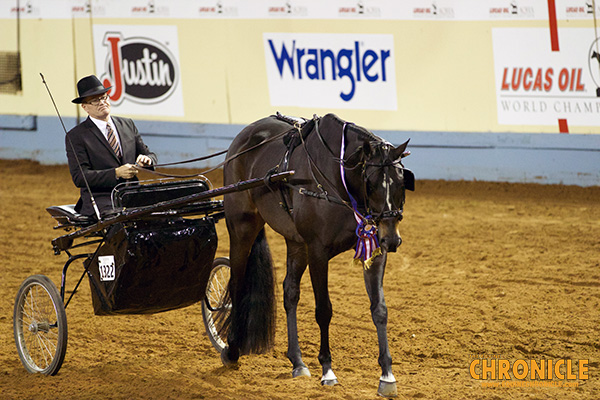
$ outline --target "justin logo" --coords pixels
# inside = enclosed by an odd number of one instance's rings
[[[99,76],[105,86],[113,86],[109,96],[114,105],[119,105],[126,99],[133,102],[143,104],[152,104],[161,102],[170,96],[177,86],[179,79],[179,70],[174,56],[170,53],[169,49],[157,41],[145,37],[124,38],[120,32],[106,32],[103,43],[108,50],[105,65],[106,74]]]

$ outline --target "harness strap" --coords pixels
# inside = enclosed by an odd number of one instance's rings
[[[318,136],[318,137],[323,145],[329,152],[335,159],[336,157],[336,156],[333,152],[329,146],[325,141],[319,130],[318,125],[318,120],[315,120],[315,129]],[[316,119],[316,114],[315,117]]]
[[[340,198],[329,195],[327,196],[322,193],[317,193],[309,190],[305,188],[299,188],[298,190],[299,194],[315,198],[332,202],[340,205],[349,206],[347,202]],[[293,189],[295,189],[295,187],[291,185],[287,184],[287,186]]]
[[[289,123],[293,123],[295,130],[287,133],[283,140],[283,141],[287,148],[280,163],[276,168],[280,171],[287,171],[288,169],[291,156],[294,151],[312,131],[317,122],[318,118],[315,114],[312,120],[303,120],[303,122],[282,115],[278,112],[276,117]],[[280,205],[290,216],[293,212],[293,206],[289,206],[292,202],[289,191],[282,186],[281,185],[279,190],[281,198]]]
[[[317,184],[317,188],[321,191],[321,193],[325,198],[325,199],[329,200],[329,196],[328,192],[324,189],[323,185],[318,181],[315,175],[314,171],[315,169],[318,173],[334,192],[335,190],[335,185],[318,167],[308,150],[305,140],[301,136],[303,148],[307,156],[308,165],[308,169],[314,182]],[[346,206],[350,207],[349,205]]]
[[[359,224],[366,219],[358,210],[358,204],[348,189],[345,178],[345,170],[343,164],[344,163],[340,163],[340,173],[342,182],[345,189],[350,199],[355,218]],[[342,131],[341,145],[340,154],[340,159],[343,160],[345,151],[345,135],[347,124],[345,122]]]

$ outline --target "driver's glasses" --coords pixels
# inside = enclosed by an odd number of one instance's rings
[[[108,102],[109,97],[106,93],[105,95],[101,96],[87,102],[87,104],[91,104],[92,105],[97,106],[102,102]]]

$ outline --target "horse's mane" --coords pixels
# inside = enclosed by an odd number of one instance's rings
[[[350,122],[345,121],[337,116],[336,114],[329,113],[319,119],[324,120],[330,120],[339,126],[340,131],[342,130],[345,124],[347,124],[346,129],[354,132],[363,139],[371,141],[382,142],[382,139],[365,128]],[[296,126],[298,125],[303,126],[312,121],[305,118],[284,115],[277,112],[276,115],[272,115],[271,117],[287,123],[292,126]],[[315,115],[312,120],[319,118]]]
[[[344,124],[348,124],[346,129],[354,132],[368,140],[381,142],[383,140],[365,128],[361,126],[343,120],[333,113],[330,113],[325,115],[322,119],[330,119],[340,126],[340,130],[343,128]]]

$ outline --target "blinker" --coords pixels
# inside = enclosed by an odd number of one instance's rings
[[[404,185],[405,189],[412,191],[416,190],[415,189],[415,179],[414,174],[411,170],[404,168],[403,169]]]

